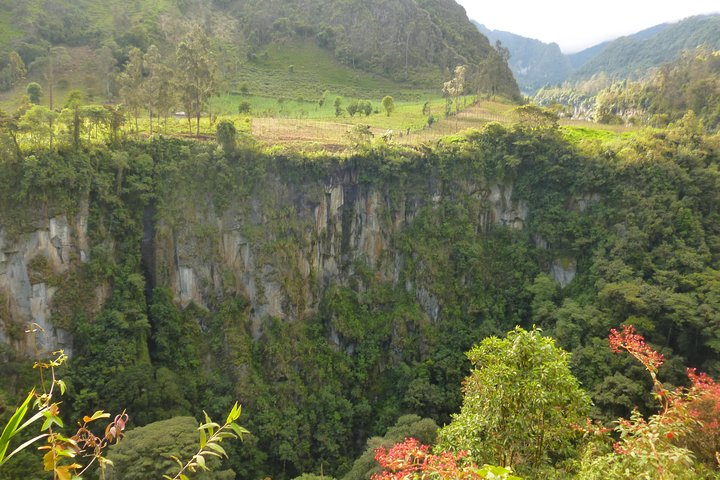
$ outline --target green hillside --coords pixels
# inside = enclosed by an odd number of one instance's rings
[[[0,100],[19,97],[28,81],[35,81],[46,87],[48,80],[48,63],[53,62],[59,92],[78,87],[103,100],[111,99],[118,93],[113,78],[125,65],[132,47],[144,51],[155,44],[166,59],[173,56],[178,42],[187,34],[193,24],[200,24],[211,39],[213,52],[218,60],[223,88],[229,92],[245,85],[256,93],[276,97],[318,97],[317,92],[353,89],[354,96],[379,96],[409,88],[439,90],[457,65],[468,65],[468,88],[514,98],[520,95],[517,86],[504,60],[486,38],[475,30],[460,6],[453,2],[430,0],[419,2],[413,0],[366,2],[359,0],[341,2],[304,0],[291,2],[170,0],[153,1],[39,0],[20,2],[0,0],[0,92],[7,91]],[[28,75],[14,74],[13,59],[17,53]],[[291,77],[294,70],[301,83],[297,86]]]
[[[605,48],[576,71],[570,79],[575,82],[589,79],[595,75],[603,74],[612,79],[637,79],[646,75],[651,69],[678,58],[683,51],[703,46],[713,49],[720,49],[720,15],[694,16],[668,26],[659,26],[637,34],[620,38],[609,43]]]

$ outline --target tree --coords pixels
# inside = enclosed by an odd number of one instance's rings
[[[523,126],[532,129],[556,128],[558,125],[558,117],[555,113],[548,109],[534,105],[522,105],[524,106],[516,107],[512,112],[517,118],[519,123]]]
[[[475,368],[464,383],[464,398],[460,413],[453,415],[451,423],[438,432],[438,447],[443,450],[459,451],[466,450],[474,462],[533,468],[535,472],[552,458],[557,460],[566,455],[576,435],[575,425],[585,419],[590,407],[590,400],[569,370],[569,354],[554,345],[554,340],[542,336],[539,330],[526,331],[517,326],[505,339],[490,336],[474,347],[466,354]]]
[[[222,146],[223,150],[227,155],[231,155],[235,152],[236,144],[237,130],[232,121],[223,121],[218,124],[216,131],[216,136],[218,144]]]
[[[147,75],[143,90],[143,95],[146,101],[150,117],[150,133],[152,136],[153,126],[152,120],[153,116],[153,111],[157,112],[159,118],[161,116],[166,119],[175,102],[175,90],[173,87],[173,72],[171,68],[162,61],[162,56],[155,45],[151,45],[148,50],[143,59],[143,63],[144,69]]]
[[[43,94],[42,87],[38,83],[34,82],[30,82],[26,88],[26,92],[28,96],[31,103],[37,105],[40,103]]]
[[[81,108],[84,97],[83,93],[79,90],[75,89],[70,92],[64,106],[65,111],[69,113],[73,144],[78,149],[80,142],[80,132],[82,124],[84,121]]]
[[[394,100],[393,97],[389,96],[385,96],[382,100],[382,104],[385,110],[387,116],[391,115],[395,108]]]
[[[454,76],[450,81],[444,83],[443,88],[444,93],[453,99],[456,109],[456,113],[459,112],[459,108],[458,97],[464,92],[465,84],[465,78],[467,67],[463,65],[455,67]]]
[[[17,159],[21,158],[21,152],[18,140],[18,133],[19,129],[17,116],[10,116],[0,109],[0,147],[4,147],[0,152],[7,148],[8,155],[3,157],[10,158],[14,155]]]
[[[359,108],[359,104],[357,100],[355,100],[348,104],[346,108],[346,110],[351,117],[352,117],[358,112]]]
[[[54,136],[54,124],[58,114],[54,111],[44,106],[38,105],[33,105],[20,119],[18,125],[20,131],[29,134],[34,144],[35,148],[39,149],[46,145],[51,149],[53,148]]]
[[[209,38],[197,24],[178,46],[176,51],[177,63],[177,75],[180,98],[188,116],[188,122],[194,115],[197,123],[196,136],[200,136],[200,120],[202,111],[211,95],[215,93],[217,86],[217,67],[210,46]]]
[[[143,56],[141,50],[134,48],[130,51],[128,61],[122,73],[118,76],[117,81],[120,87],[120,97],[124,104],[133,114],[135,121],[135,134],[139,133],[138,120],[141,110],[146,104],[146,100],[144,92]]]
[[[95,67],[99,76],[103,79],[104,87],[104,94],[107,99],[112,98],[111,85],[117,63],[112,48],[108,45],[103,45],[101,48],[95,51]],[[118,45],[111,41],[110,44],[115,46],[116,49]]]
[[[52,110],[54,106],[53,99],[53,93],[55,81],[55,70],[57,66],[62,66],[70,57],[67,51],[64,47],[57,47],[49,46],[47,50],[46,65],[46,70],[45,77],[48,83],[47,86],[48,93],[49,107]]]
[[[336,96],[333,103],[335,110],[335,115],[338,117],[342,115],[342,108],[341,110],[342,99],[340,96]]]
[[[22,59],[17,52],[13,51],[8,54],[7,59],[7,63],[8,75],[10,82],[10,87],[18,83],[18,82],[26,77],[27,71],[25,64]]]

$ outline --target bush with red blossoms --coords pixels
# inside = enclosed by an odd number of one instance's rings
[[[422,479],[474,479],[521,480],[517,477],[513,476],[508,468],[486,465],[479,467],[466,459],[466,454],[462,452],[455,454],[448,452],[442,452],[436,455],[431,453],[428,445],[420,444],[415,438],[406,438],[403,443],[399,443],[388,449],[381,447],[375,450],[375,459],[385,471],[371,476],[371,480],[399,480]]]
[[[698,461],[717,467],[719,462],[718,455],[720,451],[720,384],[704,373],[697,373],[695,369],[688,369],[688,376],[691,382],[691,396],[687,405],[688,412],[697,423],[688,433],[684,439],[683,444],[693,451]]]
[[[614,430],[616,438],[610,452],[602,453],[602,447],[591,443],[582,462],[579,478],[584,480],[653,478],[658,480],[700,478],[708,468],[716,468],[720,435],[718,416],[720,412],[720,385],[706,375],[696,373],[694,369],[687,370],[692,385],[688,388],[668,389],[657,377],[658,368],[665,362],[663,356],[646,343],[644,338],[631,326],[625,326],[619,331],[612,328],[609,338],[610,348],[617,353],[626,351],[643,364],[652,377],[654,394],[660,406],[659,412],[646,418],[635,408],[629,419],[620,418]],[[586,430],[601,437],[610,438],[596,427]],[[699,465],[696,460],[700,460],[706,465]]]

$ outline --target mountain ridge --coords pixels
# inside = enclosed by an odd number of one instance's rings
[[[566,81],[573,83],[588,81],[595,76],[606,75],[610,80],[637,79],[646,75],[653,69],[678,58],[683,51],[704,45],[712,49],[720,49],[720,36],[716,32],[720,31],[720,13],[692,16],[673,22],[665,22],[634,33],[603,42],[572,54],[563,54],[555,43],[547,43],[510,32],[491,30],[473,19],[477,28],[492,41],[500,41],[510,52],[509,65],[524,92],[535,91],[544,86],[561,84]]]

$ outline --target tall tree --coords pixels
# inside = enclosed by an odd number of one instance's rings
[[[9,72],[9,78],[11,85],[15,85],[21,80],[25,78],[27,71],[25,64],[22,59],[17,52],[13,51],[8,55],[7,60]]]
[[[527,331],[517,327],[503,339],[488,337],[470,350],[467,355],[475,368],[465,382],[463,406],[460,413],[454,415],[451,423],[438,432],[438,444],[441,449],[464,450],[478,463],[498,463],[504,466],[531,466],[534,471],[550,460],[559,460],[570,451],[575,425],[583,420],[589,411],[590,401],[569,369],[569,355],[554,345],[554,340],[542,336],[538,330]]]
[[[138,133],[138,118],[141,110],[145,105],[143,63],[142,51],[134,47],[130,52],[128,61],[123,72],[118,76],[117,81],[120,86],[120,96],[125,106],[131,111],[134,116],[135,122],[135,132]]]
[[[51,110],[54,108],[53,94],[56,77],[55,73],[57,68],[62,66],[69,58],[69,55],[64,47],[56,46],[49,46],[47,50],[47,56],[45,60],[45,65],[46,69],[45,76],[47,82],[47,86],[49,106]]]
[[[212,52],[209,39],[200,26],[196,25],[178,46],[176,54],[177,60],[177,75],[180,98],[187,114],[189,122],[191,117],[195,116],[197,124],[196,136],[200,136],[200,120],[202,111],[210,96],[214,94],[217,88],[217,67]]]
[[[158,118],[162,116],[166,119],[175,102],[175,91],[173,87],[173,69],[163,62],[162,56],[159,50],[155,45],[151,45],[143,58],[144,68],[147,75],[144,90],[144,94],[150,117],[150,133],[152,136],[153,126],[152,120],[153,116],[153,112],[157,112]]]
[[[454,76],[450,81],[444,83],[443,88],[444,93],[452,98],[455,104],[456,112],[457,114],[459,111],[458,97],[464,92],[465,86],[465,78],[467,67],[463,65],[455,67]]]
[[[68,115],[72,133],[72,139],[74,147],[78,148],[80,144],[80,133],[81,127],[84,121],[81,108],[83,103],[84,97],[83,93],[79,90],[76,89],[71,91],[65,103],[63,113]]]

